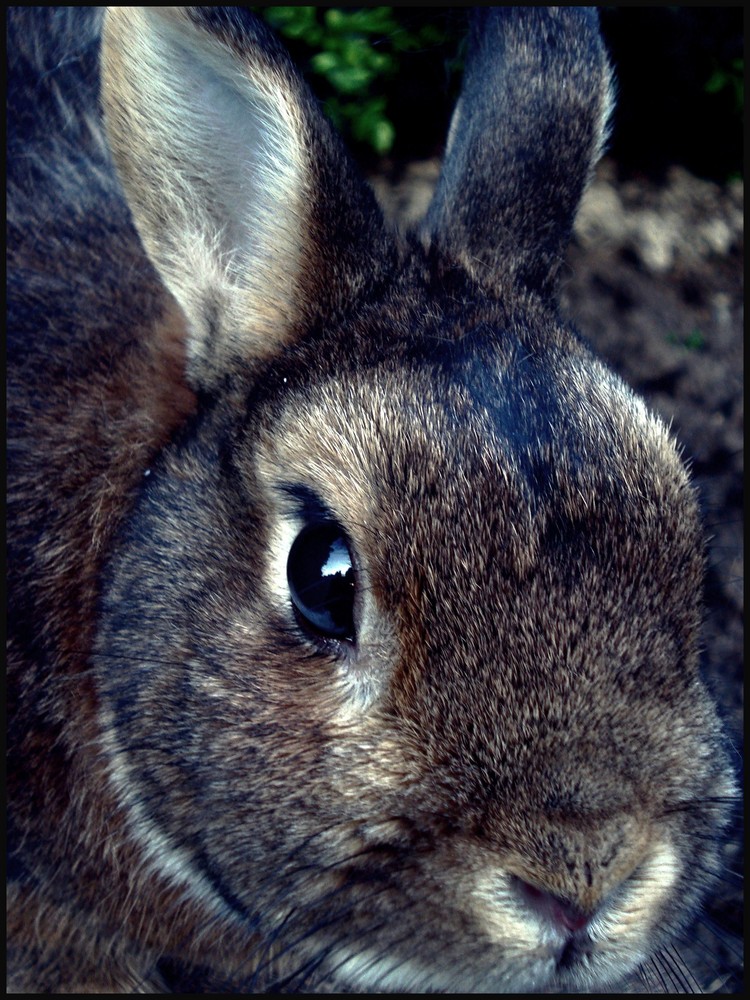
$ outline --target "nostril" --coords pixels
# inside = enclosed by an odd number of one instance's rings
[[[584,929],[592,917],[593,913],[587,913],[574,903],[566,899],[556,896],[521,879],[516,879],[520,895],[534,911],[540,914],[555,927],[571,933]]]

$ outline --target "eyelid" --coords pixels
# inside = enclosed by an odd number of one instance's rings
[[[328,521],[338,523],[338,519],[311,488],[301,484],[292,484],[284,483],[277,487],[280,493],[286,498],[292,501],[294,514],[305,524],[315,524]]]

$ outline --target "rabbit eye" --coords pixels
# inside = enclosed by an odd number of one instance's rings
[[[354,570],[347,540],[341,528],[333,522],[310,525],[302,530],[292,545],[287,562],[287,577],[292,603],[304,622],[327,638],[354,640]]]

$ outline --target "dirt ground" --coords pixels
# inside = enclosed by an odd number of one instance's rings
[[[598,353],[671,424],[689,462],[701,500],[708,542],[705,593],[704,672],[722,712],[739,772],[742,759],[743,603],[743,452],[743,184],[739,180],[720,186],[673,166],[661,184],[643,179],[618,182],[614,165],[605,159],[581,206],[563,277],[562,310]],[[668,992],[737,992],[742,990],[742,840],[738,818],[725,851],[726,875],[707,904],[706,913],[674,957],[678,970],[667,984]],[[417,220],[426,208],[439,168],[438,160],[411,163],[396,176],[370,178],[387,213],[404,225]]]

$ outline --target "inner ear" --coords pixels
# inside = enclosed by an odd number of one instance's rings
[[[189,329],[188,356],[194,383],[210,390],[238,361],[267,356],[314,325],[325,326],[380,280],[384,263],[392,268],[395,247],[370,190],[353,167],[340,142],[279,42],[255,15],[241,8],[113,8],[107,10],[102,51],[103,101],[109,139],[130,208],[148,255],[185,313]]]
[[[103,97],[109,139],[132,212],[146,249],[168,287],[182,307],[189,325],[188,359],[200,382],[210,382],[237,356],[254,356],[274,350],[295,324],[300,308],[296,292],[306,230],[309,179],[308,150],[297,94],[298,85],[285,66],[270,64],[258,32],[242,33],[232,22],[172,8],[110,8],[106,16],[102,55]]]

